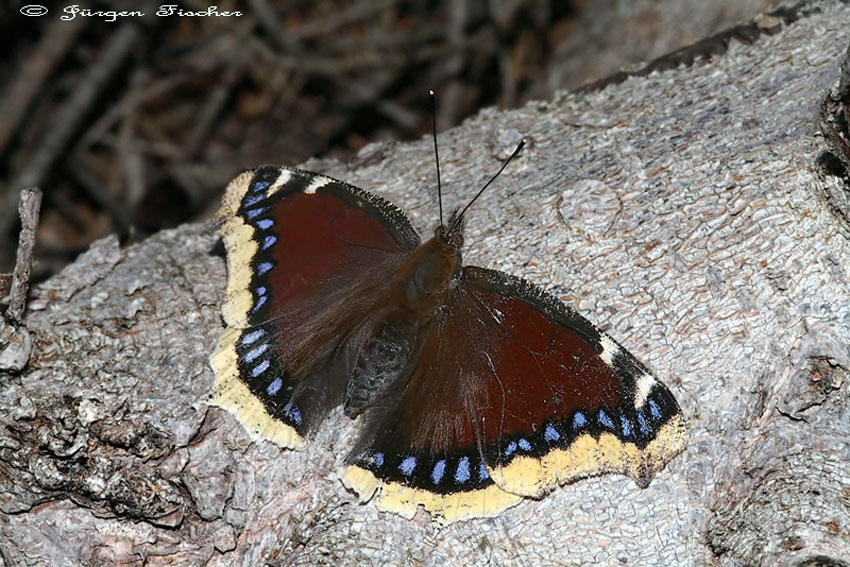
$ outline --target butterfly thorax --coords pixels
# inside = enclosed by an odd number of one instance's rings
[[[403,297],[402,302],[412,309],[420,311],[420,315],[426,315],[443,302],[446,293],[453,287],[452,282],[459,276],[461,269],[461,251],[450,242],[435,237],[418,247],[406,260],[395,283],[400,286]]]

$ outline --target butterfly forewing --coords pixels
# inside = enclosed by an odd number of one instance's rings
[[[343,372],[332,364],[344,364],[343,356],[333,361],[335,350],[345,339],[357,340],[358,328],[367,324],[376,298],[375,288],[385,284],[387,274],[393,272],[420,240],[404,214],[390,203],[347,184],[322,176],[289,168],[265,167],[238,177],[229,185],[220,214],[220,230],[228,252],[228,290],[223,312],[228,328],[222,336],[212,362],[218,376],[212,401],[232,411],[254,432],[270,437],[284,446],[301,446],[303,433],[322,419],[327,410],[340,402],[345,388]]]

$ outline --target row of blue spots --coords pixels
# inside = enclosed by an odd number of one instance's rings
[[[620,427],[619,432],[626,438],[632,438],[635,434],[635,423],[624,413],[620,413],[619,417],[620,421]],[[647,436],[651,434],[652,429],[644,411],[639,411],[636,416],[638,433],[642,436]],[[610,417],[603,410],[599,410],[598,422],[613,432],[616,428]],[[661,409],[654,400],[649,400],[648,404],[652,418],[657,421],[661,419],[662,415]]]
[[[259,218],[270,210],[270,206],[253,207],[262,203],[267,197],[266,191],[270,186],[271,181],[279,177],[280,171],[270,171],[259,174],[270,180],[256,181],[253,185],[249,194],[243,198],[242,205],[244,212],[244,216],[247,220],[252,221],[255,228],[261,231],[267,231],[274,226],[274,220],[270,218]],[[265,287],[261,286],[255,290],[256,300],[251,313],[257,313],[268,300]],[[264,234],[260,243],[260,251],[266,251],[277,242],[278,238],[275,234]],[[274,262],[266,260],[257,264],[255,270],[257,276],[262,276],[271,270],[274,266]]]
[[[468,456],[463,456],[458,461],[453,476],[455,484],[463,484],[470,480],[471,476],[471,471],[470,460]],[[435,463],[430,475],[431,480],[435,485],[440,484],[444,477],[446,472],[447,464],[445,459],[441,459]],[[414,456],[406,456],[398,466],[399,471],[406,477],[412,476],[417,466],[417,458]],[[478,473],[479,481],[483,481],[489,478],[489,474],[483,462],[481,462]],[[383,466],[384,462],[384,453],[375,453],[372,457],[374,462],[379,466]]]
[[[242,199],[242,209],[248,209],[264,201],[267,197],[267,191],[270,186],[272,180],[276,179],[280,174],[279,170],[272,172],[264,172],[259,175],[269,180],[259,180],[254,182],[248,194]],[[246,210],[245,217],[250,220],[258,216],[266,211],[268,207],[261,207],[250,210]]]
[[[522,450],[527,452],[532,450],[533,448],[532,444],[525,438],[521,438],[517,441],[510,441],[506,447],[504,451],[505,457],[509,457],[518,449]]]
[[[637,412],[637,425],[622,411],[619,415],[619,431],[624,437],[629,438],[634,437],[636,425],[639,433],[643,436],[649,435],[652,429],[644,412]],[[516,441],[512,441],[507,444],[503,452],[504,457],[509,457],[519,449],[525,451],[531,451],[533,447],[524,437]],[[543,434],[543,440],[551,445],[561,440],[562,434],[554,424],[549,423],[545,427]],[[612,431],[618,430],[614,420],[604,409],[600,409],[595,419],[599,424]],[[577,432],[588,425],[587,415],[580,411],[575,411],[572,420],[572,429]],[[649,399],[648,406],[654,420],[659,420],[663,416],[660,407],[654,400]]]
[[[283,413],[286,417],[297,425],[301,425],[302,419],[301,413],[297,406],[290,400],[283,409]],[[276,377],[266,386],[266,391],[269,396],[276,396],[282,388],[284,380],[280,377]],[[247,353],[244,360],[249,362],[255,359],[266,351],[268,347],[268,343],[263,343]],[[270,361],[266,359],[261,362],[250,371],[253,378],[257,378],[266,372],[270,367]],[[261,335],[259,329],[243,337],[243,343],[246,343],[245,339],[249,338],[248,344],[250,344],[258,339]]]

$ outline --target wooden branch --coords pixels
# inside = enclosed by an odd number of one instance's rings
[[[25,367],[30,357],[32,348],[32,339],[26,327],[21,324],[29,291],[33,249],[35,244],[42,195],[38,187],[23,190],[19,205],[19,213],[22,226],[17,250],[15,267],[11,276],[6,309],[4,316],[0,316],[0,371],[18,372]]]
[[[337,478],[357,425],[334,412],[304,452],[285,451],[251,438],[229,415],[203,404],[213,382],[207,359],[218,334],[226,268],[208,226],[184,225],[122,250],[114,237],[97,243],[62,274],[36,287],[25,322],[40,345],[23,376],[0,379],[0,558],[13,565],[128,563],[212,565],[266,564],[719,565],[844,565],[850,545],[848,378],[850,370],[850,234],[833,197],[848,192],[846,170],[821,167],[828,147],[820,132],[820,105],[840,76],[847,46],[850,6],[826,1],[808,15],[746,45],[732,42],[725,53],[704,61],[505,112],[489,109],[440,137],[446,208],[466,202],[523,134],[530,144],[470,213],[465,262],[522,275],[568,300],[651,366],[674,391],[689,419],[689,447],[643,491],[621,476],[600,477],[561,488],[540,501],[526,501],[495,519],[468,521],[439,529],[422,513],[411,522],[358,503]],[[387,196],[407,210],[423,235],[431,231],[437,215],[431,142],[426,138],[411,144],[370,144],[350,164],[313,160],[305,165]]]

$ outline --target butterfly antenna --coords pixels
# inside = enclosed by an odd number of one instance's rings
[[[432,125],[434,148],[437,174],[438,194],[438,198],[440,222],[440,227],[443,228],[443,212],[441,190],[441,184],[440,167],[437,140],[436,107],[436,99],[434,90],[429,90],[432,114]]]
[[[471,206],[482,194],[493,181],[498,177],[511,161],[522,149],[526,143],[526,139],[523,138],[511,155],[506,160],[497,172],[478,192],[457,216],[447,232],[451,233],[461,221],[465,213]]]

